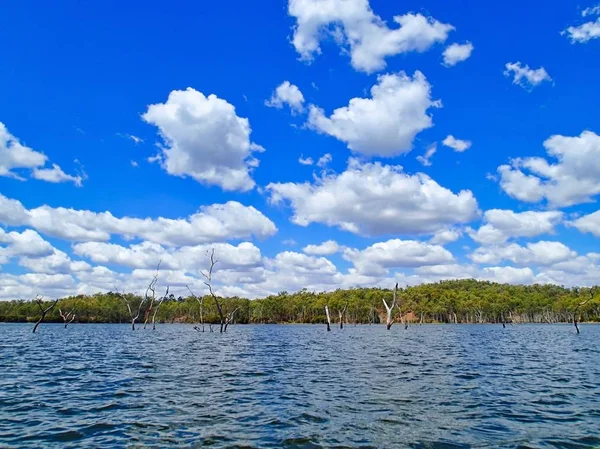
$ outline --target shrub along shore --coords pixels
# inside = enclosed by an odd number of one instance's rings
[[[549,323],[572,322],[576,315],[579,321],[600,321],[600,295],[595,295],[595,290],[588,288],[568,288],[552,285],[511,285],[472,280],[454,280],[409,287],[398,292],[398,306],[394,311],[396,321],[434,323]],[[337,321],[342,310],[344,323],[379,323],[385,320],[384,299],[389,302],[393,294],[392,289],[368,288],[353,289],[316,293],[304,290],[294,293],[283,292],[260,299],[251,300],[239,297],[219,298],[225,316],[236,310],[232,322],[237,324],[256,323],[326,323],[325,305],[330,309],[333,321]],[[145,297],[114,292],[90,295],[80,295],[63,298],[46,315],[44,322],[63,322],[67,314],[74,315],[73,323],[131,323],[127,302],[134,312]],[[220,323],[218,311],[213,297],[176,296],[166,295],[159,309],[153,311],[157,323]],[[0,322],[36,322],[40,317],[40,306],[35,300],[0,301]],[[143,323],[147,308],[143,302],[138,323]],[[48,307],[55,301],[45,301],[41,307]]]

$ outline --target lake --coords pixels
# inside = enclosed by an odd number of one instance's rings
[[[126,325],[72,325],[66,330],[60,325],[42,324],[38,334],[31,334],[32,325],[0,324],[0,448],[133,448],[137,447],[292,448],[464,448],[476,447],[567,448],[600,447],[600,326],[582,325],[580,336],[568,325],[466,325],[414,326],[405,331],[400,325],[387,332],[384,326],[350,326],[327,333],[324,326],[296,325],[231,326],[227,334],[197,332],[189,325],[159,325],[156,331],[132,330]]]

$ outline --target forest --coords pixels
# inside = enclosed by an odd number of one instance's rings
[[[42,318],[45,322],[84,323],[130,323],[137,320],[138,326],[148,323],[188,323],[205,325],[212,330],[212,324],[221,324],[221,330],[229,324],[316,323],[327,323],[330,312],[332,325],[375,324],[386,322],[388,305],[392,303],[392,320],[407,325],[411,323],[551,323],[581,321],[600,321],[600,296],[595,294],[595,288],[568,288],[552,285],[511,285],[473,280],[451,280],[399,289],[396,296],[393,289],[363,288],[316,293],[304,290],[294,293],[283,292],[260,299],[251,300],[238,297],[220,298],[210,289],[210,295],[196,296],[190,290],[189,295],[176,297],[168,293],[157,295],[154,282],[144,296],[115,292],[73,296],[51,301],[41,298],[25,300],[0,301],[0,322],[36,322]]]

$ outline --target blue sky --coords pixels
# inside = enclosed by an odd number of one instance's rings
[[[133,291],[142,290],[159,259],[164,261],[161,282],[183,290],[187,284],[200,286],[205,250],[214,247],[222,254],[220,292],[254,297],[283,290],[325,290],[362,285],[414,284],[448,278],[470,277],[516,283],[590,284],[597,280],[600,227],[596,197],[600,192],[600,143],[596,105],[600,103],[600,9],[593,3],[514,1],[496,3],[469,1],[387,2],[380,0],[294,0],[258,4],[234,0],[222,2],[103,2],[90,5],[70,0],[54,5],[24,1],[5,4],[0,20],[0,38],[4,42],[0,78],[0,272],[3,299],[109,290],[116,286]],[[450,135],[459,141],[453,148],[444,144]],[[328,164],[316,164],[325,153],[331,156]]]

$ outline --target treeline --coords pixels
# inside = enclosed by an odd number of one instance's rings
[[[394,312],[396,321],[435,323],[543,323],[572,322],[576,313],[580,321],[600,321],[600,294],[596,298],[594,290],[587,288],[567,288],[550,285],[510,285],[472,280],[455,280],[410,287],[399,291],[399,305]],[[385,318],[385,310],[382,299],[390,300],[393,294],[391,289],[367,288],[357,288],[330,292],[316,293],[303,290],[292,294],[284,292],[261,299],[252,300],[236,297],[221,299],[222,307],[225,315],[236,309],[233,323],[326,323],[325,306],[332,312],[333,322],[339,317],[338,311],[345,310],[343,322],[363,324],[382,322]],[[110,292],[91,295],[79,295],[61,299],[45,318],[45,322],[63,322],[60,312],[64,315],[71,311],[75,316],[74,323],[129,323],[130,317],[123,294]],[[171,295],[166,297],[156,316],[157,323],[200,323],[200,299],[191,296],[177,297]],[[40,306],[31,300],[0,301],[0,322],[34,322],[40,317]],[[205,323],[219,323],[219,314],[212,297],[207,296],[203,298],[202,318]],[[134,309],[143,298],[128,293],[125,297]]]

